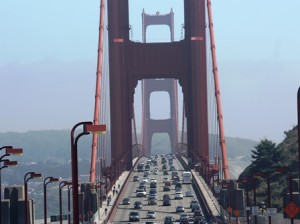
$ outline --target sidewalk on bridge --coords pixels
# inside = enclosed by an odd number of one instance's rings
[[[198,175],[200,174],[193,169],[191,171],[194,179],[199,187],[206,202],[212,214],[216,217],[221,216],[220,206],[217,200],[213,194],[210,188],[202,177],[202,176]],[[184,157],[182,157],[186,164],[188,164],[188,162],[186,158]]]
[[[191,170],[194,178],[197,183],[197,184],[201,190],[202,193],[209,208],[211,212],[215,217],[220,216],[220,206],[217,200],[213,194],[210,188],[206,183],[204,179],[194,170]]]
[[[102,224],[107,223],[110,213],[112,212],[115,206],[119,206],[116,203],[119,197],[118,196],[123,192],[121,192],[123,187],[126,182],[126,181],[131,173],[130,171],[124,171],[119,177],[116,181],[114,185],[116,190],[118,190],[118,194],[113,194],[113,188],[108,192],[107,196],[111,195],[111,199],[108,206],[107,201],[107,200],[102,202],[102,205],[94,215],[92,219],[93,222],[98,224]],[[134,165],[138,159],[134,159],[133,162]],[[107,209],[106,213],[105,210],[105,209]],[[118,187],[119,185],[120,187],[120,188]]]

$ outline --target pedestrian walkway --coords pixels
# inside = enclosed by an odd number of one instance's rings
[[[220,217],[221,215],[220,206],[217,200],[214,196],[210,188],[200,174],[193,169],[191,171],[194,179],[202,194],[204,198],[205,202],[209,209],[211,213],[214,217]],[[186,164],[188,164],[188,162],[186,158],[184,157],[182,157]]]
[[[107,197],[111,196],[111,199],[108,204],[108,200],[103,201],[102,204],[102,205],[94,215],[92,219],[92,221],[96,224],[101,224],[108,223],[108,221],[109,217],[116,205],[117,200],[118,202],[119,195],[123,192],[121,192],[123,187],[126,183],[126,182],[129,177],[131,173],[130,171],[124,171],[119,177],[116,181],[114,185],[107,194]],[[134,159],[133,164],[136,164],[137,159],[138,158]],[[114,190],[115,188],[115,193],[114,194]],[[117,190],[118,192],[117,194],[116,192]]]

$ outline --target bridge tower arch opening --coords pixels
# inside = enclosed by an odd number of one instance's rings
[[[169,93],[165,91],[155,91],[157,92],[152,92],[150,95],[150,101],[149,99],[150,106],[149,104],[150,112],[150,119],[157,120],[170,119],[171,117],[171,97]]]
[[[156,133],[151,136],[151,150],[150,154],[153,155],[165,154],[173,152],[171,150],[171,142],[170,137],[168,133]]]

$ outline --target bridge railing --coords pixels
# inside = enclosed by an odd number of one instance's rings
[[[205,182],[202,177],[198,175],[195,171],[190,169],[188,165],[188,162],[186,158],[179,155],[177,155],[177,158],[180,162],[184,168],[186,170],[190,170],[193,176],[194,183],[193,186],[197,195],[201,200],[200,199],[201,206],[205,208],[203,212],[204,212],[205,216],[209,216],[215,223],[222,224],[226,224],[224,217],[222,217],[220,210],[220,206],[217,201],[214,197],[210,189]],[[206,196],[204,195],[204,191],[208,192],[207,193]]]

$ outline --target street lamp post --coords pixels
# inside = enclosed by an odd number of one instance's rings
[[[0,224],[2,224],[2,207],[1,209],[2,203],[2,188],[1,173],[2,169],[6,168],[10,166],[15,166],[17,165],[17,161],[11,161],[7,159],[0,159],[0,165],[2,161],[3,163],[4,161],[4,165],[0,167]]]
[[[104,182],[102,178],[98,183],[97,181],[97,185],[96,183],[95,188],[99,189],[98,188],[100,189],[100,194],[99,192],[100,198],[99,196],[100,200],[100,207],[102,207],[102,185],[104,185],[104,187],[106,183],[105,179]]]
[[[249,178],[245,177],[242,178],[236,181],[239,183],[242,183],[246,185],[246,210],[247,220],[247,224],[251,223],[250,222],[249,217],[249,207],[250,209],[249,202],[249,189],[248,184],[250,180]]]
[[[56,182],[59,181],[59,178],[50,177],[46,177],[44,180],[43,191],[44,189],[44,224],[47,224],[47,192],[46,188],[48,184],[52,182]]]
[[[39,178],[41,177],[41,173],[29,172],[25,174],[24,179],[24,183],[25,199],[24,204],[25,204],[24,208],[25,214],[25,224],[28,224],[28,199],[27,190],[28,192],[27,188],[27,184],[29,180],[35,178]]]
[[[84,135],[88,135],[91,132],[95,133],[103,131],[103,125],[93,125],[93,123],[88,121],[89,122],[80,122],[78,123],[72,128],[71,133],[71,151],[72,181],[72,186],[73,192],[72,190],[73,198],[73,223],[75,224],[79,224],[79,205],[78,200],[79,202],[78,195],[78,161],[77,144],[80,137]],[[81,126],[83,126],[83,130],[75,137],[75,133],[76,129]]]
[[[292,175],[291,170],[287,167],[277,167],[275,170],[275,172],[279,173],[283,173],[288,174],[289,189],[290,199],[290,203],[293,202],[293,197],[292,182]],[[291,218],[291,224],[295,223],[294,222],[294,218]]]
[[[3,158],[12,154],[21,154],[23,153],[23,149],[19,148],[13,148],[13,146],[2,146],[4,147],[0,147],[0,151],[4,149],[5,149],[5,153],[2,157],[1,155],[0,161],[0,165],[1,163]],[[1,171],[0,174],[0,224],[2,224],[2,202],[1,204],[2,200],[2,196],[1,181]],[[7,166],[11,166],[15,164],[10,163],[12,164],[7,164]],[[5,167],[4,167],[2,168],[7,168]],[[11,160],[10,162],[12,162]],[[16,163],[15,165],[17,165]]]
[[[229,214],[229,220],[231,220],[232,212],[231,202],[230,193],[230,183],[226,181],[222,180],[224,181],[221,183],[222,188],[225,188],[226,190],[226,210]]]
[[[70,199],[70,191],[72,188],[72,186],[70,185],[68,185],[68,224],[70,224],[71,220],[71,215],[70,214],[71,210]]]
[[[268,173],[264,172],[257,172],[256,174],[255,172],[255,177],[259,177],[264,178],[267,180],[267,187],[268,203],[268,208],[271,208],[271,197],[270,182],[270,178]],[[271,224],[271,217],[269,214],[268,217],[269,224]]]
[[[68,185],[72,185],[72,182],[65,181],[61,181],[63,182],[60,182],[59,187],[59,216],[60,224],[62,224],[63,219],[62,214],[62,189],[63,187]]]

